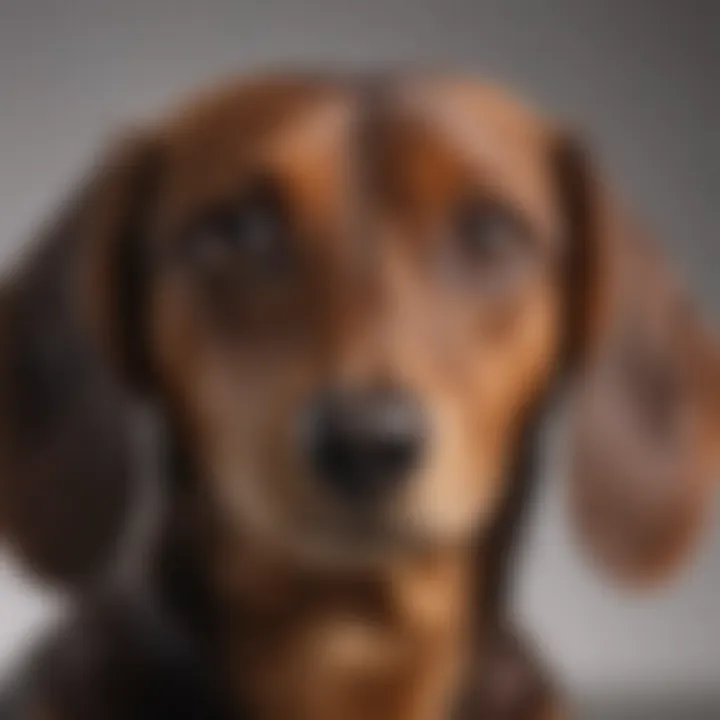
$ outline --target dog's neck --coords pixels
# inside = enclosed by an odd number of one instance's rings
[[[453,549],[399,559],[380,569],[343,576],[336,572],[312,572],[258,551],[240,552],[227,543],[213,549],[215,562],[212,583],[219,629],[221,665],[239,705],[243,706],[253,720],[442,720],[446,718],[466,656],[470,617],[477,617],[477,608],[472,608],[471,565],[477,561],[469,549]]]

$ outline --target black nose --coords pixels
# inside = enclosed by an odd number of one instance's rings
[[[370,499],[383,495],[395,488],[408,477],[421,455],[425,436],[425,422],[421,407],[414,397],[399,389],[383,387],[363,390],[327,392],[318,399],[311,410],[308,424],[307,451],[319,478],[335,493],[351,499]]]

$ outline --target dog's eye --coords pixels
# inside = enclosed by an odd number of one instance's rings
[[[238,251],[258,269],[271,270],[276,269],[283,259],[285,239],[284,225],[278,211],[268,203],[251,201],[239,207],[231,216],[227,230],[228,239]]]
[[[212,266],[219,270],[238,269],[249,279],[264,280],[276,275],[285,269],[288,260],[287,223],[279,199],[269,192],[256,192],[212,212],[199,223],[191,234],[191,245],[194,258],[205,266]]]
[[[461,260],[471,269],[493,269],[513,259],[525,241],[526,231],[521,221],[513,211],[497,203],[485,202],[469,202],[460,207],[455,220],[454,238]]]

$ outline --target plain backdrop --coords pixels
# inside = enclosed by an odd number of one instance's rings
[[[108,138],[121,128],[218,75],[277,66],[416,67],[459,69],[509,82],[532,101],[582,128],[617,186],[658,232],[711,314],[720,309],[720,242],[720,2],[709,0],[255,0],[0,0],[0,257],[5,258],[47,216]],[[562,505],[562,473],[551,461],[525,537],[517,610],[573,693],[685,696],[710,693],[720,686],[720,512],[706,533],[696,559],[673,586],[645,598],[631,597],[607,587],[578,554],[570,539]],[[56,603],[19,576],[11,558],[4,557],[0,575],[0,676],[52,613]]]

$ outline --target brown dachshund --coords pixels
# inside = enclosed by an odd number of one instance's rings
[[[625,215],[575,139],[564,129],[522,107],[496,88],[462,78],[287,75],[227,83],[130,137],[115,149],[4,285],[1,322],[0,509],[4,535],[37,573],[75,592],[75,615],[38,650],[8,696],[8,717],[64,720],[195,718],[269,720],[536,720],[560,717],[563,701],[506,616],[513,538],[531,487],[538,425],[562,390],[571,412],[571,504],[581,538],[596,561],[624,582],[648,583],[666,576],[690,547],[713,489],[720,410],[717,348],[651,243]],[[167,494],[159,538],[144,551],[143,571],[130,578],[113,571],[140,483],[135,446],[138,407],[150,412],[164,432],[160,447]]]

